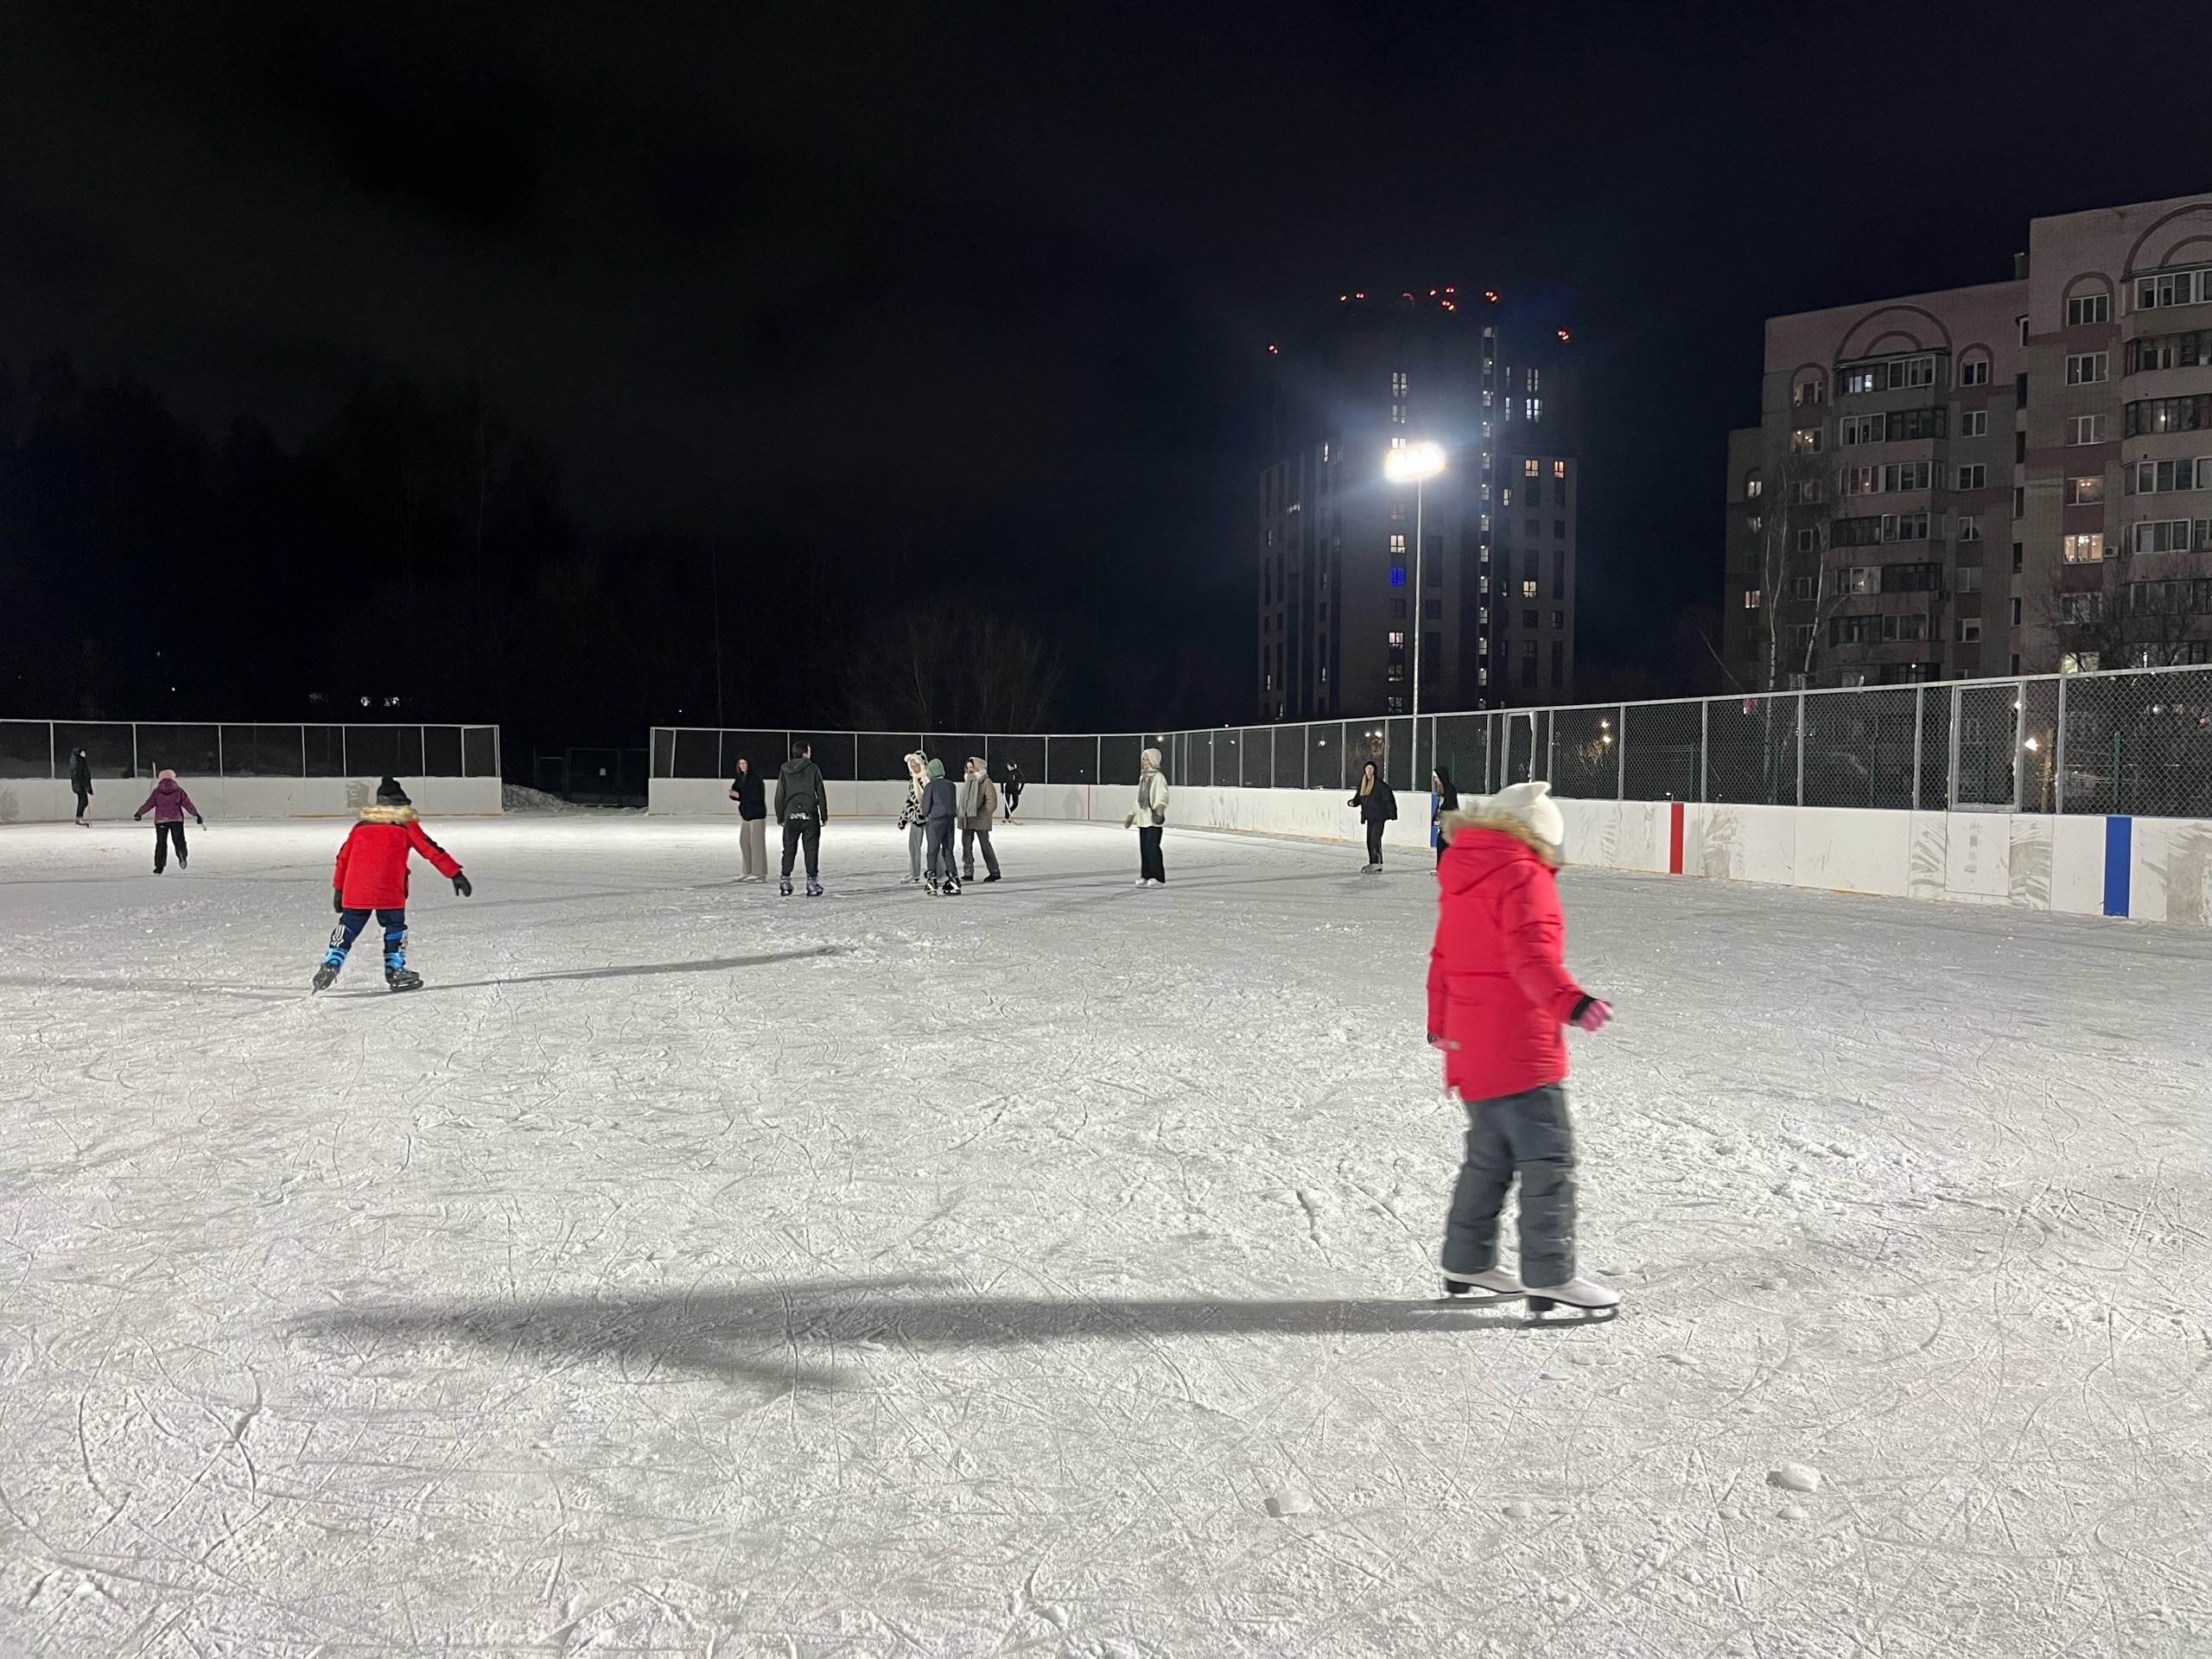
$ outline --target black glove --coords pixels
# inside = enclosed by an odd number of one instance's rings
[[[342,890],[334,887],[333,893],[334,912],[341,914],[345,908],[342,895]]]
[[[464,897],[471,896],[474,888],[465,873],[457,873],[452,878],[453,887],[457,895]]]
[[[195,814],[195,823],[200,828],[205,829],[205,818]]]

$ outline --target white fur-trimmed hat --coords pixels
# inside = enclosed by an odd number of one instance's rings
[[[1464,798],[1460,810],[1444,814],[1440,829],[1447,841],[1457,830],[1469,827],[1497,830],[1529,842],[1554,865],[1564,861],[1565,821],[1557,804],[1550,797],[1550,783],[1539,779],[1511,785],[1491,796]]]

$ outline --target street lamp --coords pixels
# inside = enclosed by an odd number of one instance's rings
[[[1416,512],[1414,540],[1414,597],[1411,715],[1418,721],[1421,680],[1421,646],[1425,615],[1423,609],[1423,486],[1426,480],[1440,474],[1446,466],[1445,453],[1440,443],[1422,441],[1387,450],[1383,467],[1387,480],[1394,483],[1413,482],[1416,495]]]

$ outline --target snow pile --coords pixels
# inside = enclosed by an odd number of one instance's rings
[[[531,787],[509,783],[502,785],[503,812],[509,814],[569,814],[587,812],[593,810],[567,801],[556,795]]]

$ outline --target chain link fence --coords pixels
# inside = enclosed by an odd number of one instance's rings
[[[652,737],[655,778],[728,778],[739,753],[771,770],[804,739],[830,779],[904,779],[904,754],[918,748],[957,772],[968,755],[982,755],[995,777],[1018,764],[1027,782],[1119,785],[1135,779],[1142,748],[1159,748],[1170,785],[1351,791],[1370,760],[1396,789],[1426,791],[1440,771],[1461,794],[1490,793],[1510,783],[1543,778],[1560,797],[1936,810],[1969,810],[2212,817],[2212,667],[2185,667],[1548,709],[1526,709],[1145,734],[1080,735],[744,732],[656,728]]]
[[[152,778],[166,768],[187,778],[219,779],[424,778],[495,778],[500,775],[499,728],[490,725],[221,723],[0,721],[0,779],[67,779],[81,748],[95,779]]]

